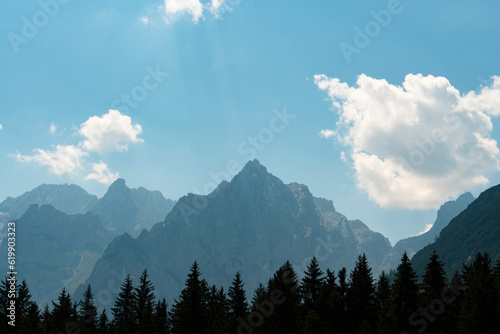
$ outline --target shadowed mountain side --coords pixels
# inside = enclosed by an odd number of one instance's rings
[[[500,258],[500,184],[485,191],[462,212],[451,221],[441,232],[436,241],[423,248],[412,259],[412,263],[418,274],[423,274],[430,255],[434,249],[444,263],[444,268],[448,277],[450,277],[457,271],[461,271],[463,263],[470,264],[475,258],[477,252],[488,252],[493,262]]]
[[[450,221],[460,213],[467,208],[468,205],[474,201],[474,196],[468,192],[460,196],[454,201],[447,202],[441,206],[437,213],[437,217],[431,229],[425,233],[401,240],[395,244],[393,248],[386,253],[381,264],[376,272],[379,273],[383,270],[387,272],[392,269],[396,269],[400,262],[404,252],[406,251],[410,259],[420,250],[430,243],[434,242],[436,238],[444,228],[448,225]]]

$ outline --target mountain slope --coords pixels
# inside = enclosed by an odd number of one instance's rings
[[[108,189],[106,193],[91,210],[94,213],[101,217],[104,226],[112,228],[121,233],[127,232],[136,237],[144,228],[149,229],[156,223],[164,220],[166,216],[174,206],[175,202],[169,199],[165,199],[159,191],[150,191],[141,187],[137,189],[131,189],[126,186],[125,180],[121,179],[117,179]]]
[[[405,250],[410,258],[410,259],[420,250],[429,244],[433,242],[443,229],[448,225],[450,221],[460,213],[467,208],[468,205],[474,201],[474,196],[468,192],[458,197],[455,201],[449,201],[442,205],[438,211],[436,220],[430,230],[420,235],[401,240],[395,244],[393,248],[388,251],[383,260],[378,270],[379,274],[383,269],[387,272],[396,268],[399,264]]]
[[[348,268],[352,267],[358,255],[360,245],[346,218],[335,211],[332,202],[314,198],[306,186],[294,183],[287,185],[267,171],[258,161],[254,160],[246,164],[240,173],[235,176],[231,182],[222,182],[214,192],[207,196],[189,194],[181,198],[163,222],[157,224],[149,231],[144,231],[135,239],[123,234],[109,245],[95,266],[90,277],[77,291],[77,296],[83,292],[85,285],[90,283],[94,290],[114,298],[126,274],[130,273],[135,281],[146,267],[159,295],[173,301],[183,287],[186,274],[192,263],[197,260],[204,276],[212,284],[227,286],[239,270],[245,281],[245,288],[251,293],[257,284],[266,280],[287,260],[291,261],[299,272],[303,271],[313,256],[317,257],[323,268],[339,269],[344,266]],[[105,307],[111,307],[112,298],[97,298],[96,302]],[[391,247],[387,240],[382,240],[380,247]]]
[[[468,263],[475,258],[476,252],[483,252],[487,251],[493,260],[500,258],[500,184],[485,191],[462,212],[450,222],[448,226],[443,229],[435,242],[425,247],[416,254],[412,259],[413,266],[420,275],[425,271],[425,266],[434,248],[444,263],[444,268],[448,276],[452,276],[456,270],[460,271],[463,263]]]
[[[105,229],[102,225],[99,217],[90,213],[73,215],[67,215],[50,205],[39,206],[34,203],[16,222],[16,264],[19,280],[26,279],[34,299],[42,305],[57,297],[64,285],[71,294],[75,289],[90,273],[93,266],[106,246],[118,233]],[[7,245],[5,237],[0,248],[3,255],[7,253]],[[2,256],[5,268],[7,259]]]

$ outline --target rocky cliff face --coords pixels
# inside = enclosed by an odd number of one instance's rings
[[[138,236],[142,229],[150,229],[154,224],[163,220],[173,207],[175,202],[164,197],[159,191],[150,191],[141,187],[137,189],[131,189],[126,186],[125,180],[121,179],[117,179],[108,189],[106,193],[91,210],[94,213],[101,217],[104,226],[114,229],[120,233],[128,233],[134,236]]]
[[[126,274],[130,273],[136,281],[141,272],[147,267],[159,296],[173,300],[182,289],[188,269],[196,259],[199,263],[204,277],[211,283],[227,287],[238,270],[242,274],[247,291],[251,293],[258,283],[266,281],[286,260],[290,260],[301,273],[314,255],[318,258],[322,267],[337,270],[344,266],[349,268],[353,266],[360,250],[375,248],[387,249],[390,245],[387,240],[357,223],[354,233],[349,221],[337,212],[330,201],[314,198],[306,186],[294,183],[287,185],[267,171],[257,160],[248,163],[231,182],[222,182],[214,192],[207,196],[189,194],[181,198],[163,222],[156,224],[149,232],[143,231],[136,240],[125,234],[112,241],[96,264],[89,279],[77,290],[77,298],[82,293],[85,285],[90,283],[97,294],[114,298]],[[97,297],[97,301],[101,306],[110,307],[113,299]]]

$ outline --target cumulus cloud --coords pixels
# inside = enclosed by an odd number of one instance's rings
[[[93,173],[89,173],[85,178],[87,180],[94,180],[100,183],[105,184],[110,184],[114,181],[119,177],[119,173],[114,173],[110,171],[108,167],[104,162],[100,161],[99,163],[93,163],[92,165]]]
[[[210,0],[212,1],[203,3],[199,0],[164,0],[164,4],[163,8],[165,12],[167,22],[175,21],[177,19],[183,16],[191,16],[193,22],[195,23],[204,18],[204,13],[208,11],[211,14],[216,18],[220,18],[221,14],[226,11],[230,11],[233,9],[228,5],[226,0]]]
[[[193,23],[194,21],[196,24],[203,15],[203,4],[198,0],[165,0],[164,3],[165,12],[167,15],[168,19],[173,20],[183,15],[188,15],[192,16]]]
[[[91,117],[81,125],[77,133],[85,138],[81,145],[84,150],[90,151],[94,151],[101,154],[112,151],[127,151],[129,143],[139,143],[144,141],[138,137],[142,132],[142,127],[138,124],[133,125],[130,117],[122,114],[116,110],[109,110],[109,112],[101,117],[95,116]]]
[[[82,162],[84,157],[88,156],[88,153],[73,145],[57,145],[54,150],[47,151],[40,149],[35,149],[33,156],[26,155],[22,155],[19,153],[13,155],[17,160],[24,163],[29,162],[34,162],[44,166],[48,166],[51,173],[56,175],[69,174],[81,169],[82,169]]]
[[[335,130],[323,130],[323,137],[333,137],[350,149],[348,153],[354,171],[357,184],[369,194],[370,198],[383,207],[418,209],[437,208],[445,201],[477,186],[487,184],[489,175],[500,169],[500,153],[495,140],[489,137],[493,128],[490,116],[500,115],[500,77],[493,77],[493,85],[463,95],[444,77],[425,76],[408,74],[402,86],[391,85],[385,80],[379,80],[363,75],[359,76],[355,86],[350,86],[336,78],[329,78],[324,75],[315,75],[315,84],[326,92],[340,116]]]
[[[100,117],[96,116],[91,117],[85,122],[80,125],[75,134],[84,137],[77,145],[58,145],[52,150],[47,151],[39,148],[35,149],[33,155],[11,154],[10,156],[23,163],[35,163],[42,166],[48,166],[50,172],[57,175],[67,174],[71,174],[77,171],[85,170],[89,168],[89,164],[86,160],[92,151],[101,154],[113,151],[125,151],[131,143],[139,143],[144,141],[138,137],[142,132],[142,127],[138,124],[133,125],[130,117],[122,114],[116,110],[109,110],[109,112]],[[111,172],[103,161],[97,163],[92,163],[91,167],[93,171],[86,176],[85,179],[97,181],[104,184],[109,184],[119,177],[118,173]],[[52,122],[48,131],[53,135],[57,132],[57,126]]]

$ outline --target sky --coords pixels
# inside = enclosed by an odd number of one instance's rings
[[[255,158],[286,183],[297,182],[307,185],[314,196],[332,199],[337,210],[351,219],[360,219],[374,230],[383,233],[392,242],[424,232],[434,222],[438,206],[469,190],[475,195],[500,182],[500,116],[500,26],[498,1],[358,1],[161,0],[139,1],[108,0],[96,2],[63,0],[1,2],[0,12],[0,200],[19,195],[43,183],[73,183],[100,197],[117,177],[125,178],[128,186],[160,190],[166,198],[176,199],[190,192],[208,194],[221,179],[230,178],[249,160]]]

